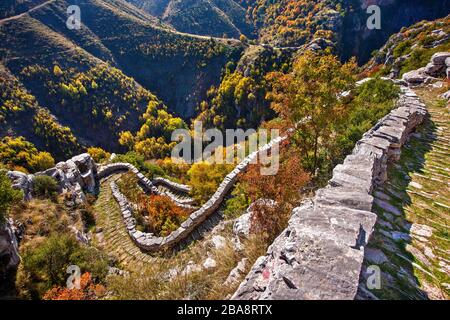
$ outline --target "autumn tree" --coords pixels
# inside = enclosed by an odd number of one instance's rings
[[[292,210],[299,202],[301,189],[309,182],[310,176],[302,167],[301,160],[298,149],[292,146],[282,145],[280,150],[282,151],[283,155],[280,160],[280,166],[276,175],[261,175],[261,164],[251,164],[240,179],[241,183],[244,187],[246,194],[253,203],[252,207],[251,228],[252,233],[260,234],[270,244],[274,239],[286,226]]]
[[[103,149],[98,147],[91,147],[87,149],[88,154],[91,156],[96,163],[100,163],[104,162],[110,158],[111,154]]]
[[[148,221],[146,231],[158,234],[162,236],[166,236],[179,227],[189,214],[186,210],[176,205],[171,199],[166,196],[154,195],[149,196],[142,196],[138,201],[138,210],[142,215],[146,216]]]
[[[203,203],[207,201],[214,193],[227,174],[231,171],[233,165],[223,164],[212,164],[205,162],[200,162],[192,165],[187,173],[189,178],[189,184],[192,188],[191,194],[194,199],[199,203]]]
[[[294,62],[292,73],[286,74],[276,72],[270,74],[266,77],[272,84],[273,89],[267,96],[272,102],[271,106],[282,118],[289,122],[291,126],[296,125],[297,127],[294,137],[304,157],[305,167],[314,173],[320,165],[321,151],[326,150],[327,146],[333,142],[334,127],[344,120],[349,109],[345,99],[342,99],[342,92],[353,89],[357,65],[354,60],[343,64],[334,55],[320,55],[307,51]]]

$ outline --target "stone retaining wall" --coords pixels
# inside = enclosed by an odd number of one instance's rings
[[[98,180],[103,179],[117,173],[124,172],[131,172],[136,175],[138,179],[138,183],[146,193],[149,193],[163,195],[168,197],[179,206],[188,209],[192,209],[196,208],[192,206],[193,200],[191,199],[179,199],[174,195],[170,193],[166,192],[160,192],[153,182],[155,179],[151,181],[147,178],[135,167],[129,163],[113,163],[99,167],[97,177]],[[172,182],[169,180],[161,178],[157,178],[157,183],[161,183],[161,180],[164,180],[164,184],[170,189],[174,189],[177,191],[190,189],[189,186],[186,186]]]
[[[165,237],[158,237],[149,233],[144,233],[136,230],[136,222],[132,217],[131,212],[131,207],[124,195],[121,194],[115,183],[111,183],[111,189],[114,197],[119,204],[126,227],[131,237],[138,247],[147,251],[158,251],[172,247],[190,235],[197,227],[217,210],[237,179],[239,174],[251,163],[257,158],[258,154],[267,151],[288,137],[285,136],[274,139],[270,142],[248,156],[231,171],[224,179],[212,197],[200,208],[191,214],[188,219],[184,221],[180,227],[169,235]],[[123,166],[117,166],[118,169],[125,170],[123,165],[128,165],[127,168],[132,165],[126,164],[120,164]],[[110,175],[113,169],[109,169],[105,168]],[[103,169],[98,173],[103,175]]]
[[[190,186],[177,183],[174,182],[170,180],[161,177],[157,177],[153,179],[152,182],[155,185],[162,185],[166,186],[171,189],[175,190],[179,192],[188,194],[191,190],[191,188]]]
[[[371,212],[374,200],[371,194],[375,185],[383,183],[386,178],[386,172],[388,163],[399,159],[401,147],[415,127],[424,120],[426,113],[425,105],[420,102],[416,94],[408,88],[402,86],[402,93],[397,103],[397,107],[368,131],[356,145],[351,155],[347,156],[343,164],[336,166],[333,172],[333,176],[326,187],[317,191],[315,197],[294,209],[288,226],[268,249],[267,254],[258,259],[231,299],[354,299],[357,292],[360,274],[364,256],[364,249],[372,233],[377,217],[375,213]]]

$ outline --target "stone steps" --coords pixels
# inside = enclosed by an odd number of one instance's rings
[[[450,116],[448,112],[436,111],[434,105],[429,105],[430,120],[418,130],[404,148],[407,152],[403,153],[399,162],[390,173],[384,188],[377,191],[376,198],[380,197],[403,212],[403,217],[399,218],[395,216],[387,223],[381,218],[374,237],[374,245],[388,256],[396,255],[402,261],[388,262],[390,273],[381,280],[391,284],[384,292],[375,294],[381,299],[385,297],[408,298],[412,296],[416,298],[424,298],[427,293],[429,298],[440,299],[448,299],[450,294],[449,290],[441,287],[443,283],[450,283],[450,278],[445,268],[450,250],[450,240],[448,236],[450,228],[450,192],[449,183],[450,171],[449,167],[450,159],[450,139],[449,133]],[[427,237],[409,232],[411,223],[428,226],[433,229],[431,236]],[[392,239],[391,233],[399,230],[411,239],[409,241],[401,240],[400,234],[396,234],[398,238]],[[417,284],[404,280],[408,278],[418,280]],[[400,243],[396,245],[386,245],[392,241]],[[413,261],[406,255],[414,257]]]
[[[119,208],[112,196],[108,183],[103,182],[100,187],[100,195],[94,207],[98,226],[103,228],[104,240],[99,246],[108,254],[116,258],[120,265],[129,269],[131,265],[134,268],[139,268],[150,262],[153,257],[140,251],[131,240],[125,229],[125,226],[122,219]],[[107,180],[109,181],[116,181],[121,175],[117,175]]]

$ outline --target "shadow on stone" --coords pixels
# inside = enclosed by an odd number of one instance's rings
[[[411,181],[411,176],[423,173],[425,162],[425,155],[432,149],[432,145],[436,138],[436,126],[428,116],[426,120],[411,136],[409,140],[402,149],[400,161],[389,166],[388,173],[388,180],[374,191],[375,203],[373,210],[378,215],[377,224],[365,252],[365,256],[360,278],[360,283],[357,298],[362,299],[429,299],[428,295],[420,288],[419,282],[414,273],[414,268],[419,267],[415,262],[415,257],[406,249],[412,242],[412,234],[411,229],[413,225],[408,219],[405,208],[413,202],[407,191]],[[373,272],[374,267],[380,271],[379,276]]]

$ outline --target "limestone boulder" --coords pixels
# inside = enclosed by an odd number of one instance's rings
[[[438,52],[433,55],[431,59],[431,63],[435,65],[439,65],[443,66],[446,65],[446,61],[449,57],[450,59],[450,52]]]
[[[217,264],[217,262],[213,259],[210,257],[209,257],[204,261],[203,266],[203,268],[206,269],[212,269],[216,268]]]
[[[25,200],[27,200],[31,199],[32,185],[32,180],[33,176],[17,171],[10,171],[6,173],[8,174],[7,175],[10,179],[12,183],[12,187],[19,190],[22,190]]]
[[[437,77],[444,73],[444,70],[446,70],[446,68],[445,64],[441,65],[437,65],[432,63],[428,63],[425,68],[425,73],[431,76],[436,77]]]
[[[18,240],[16,234],[15,226],[9,218],[8,220],[0,225],[0,279],[4,279],[8,274],[16,269],[20,262],[20,258],[18,248]]]
[[[93,193],[95,191],[96,183],[97,167],[94,161],[90,155],[86,153],[74,157],[64,162],[60,162],[54,167],[38,173],[28,175],[17,171],[9,171],[7,174],[11,180],[14,188],[23,190],[25,199],[28,200],[32,197],[32,189],[33,181],[36,176],[45,175],[53,177],[57,182],[59,187],[59,191],[65,193],[72,193],[74,197],[74,201],[77,203],[84,201],[85,197],[84,191]]]
[[[423,72],[426,70],[419,69],[417,70],[415,70],[408,72],[403,75],[402,80],[406,81],[409,84],[417,85],[423,83],[427,77],[427,75]]]

